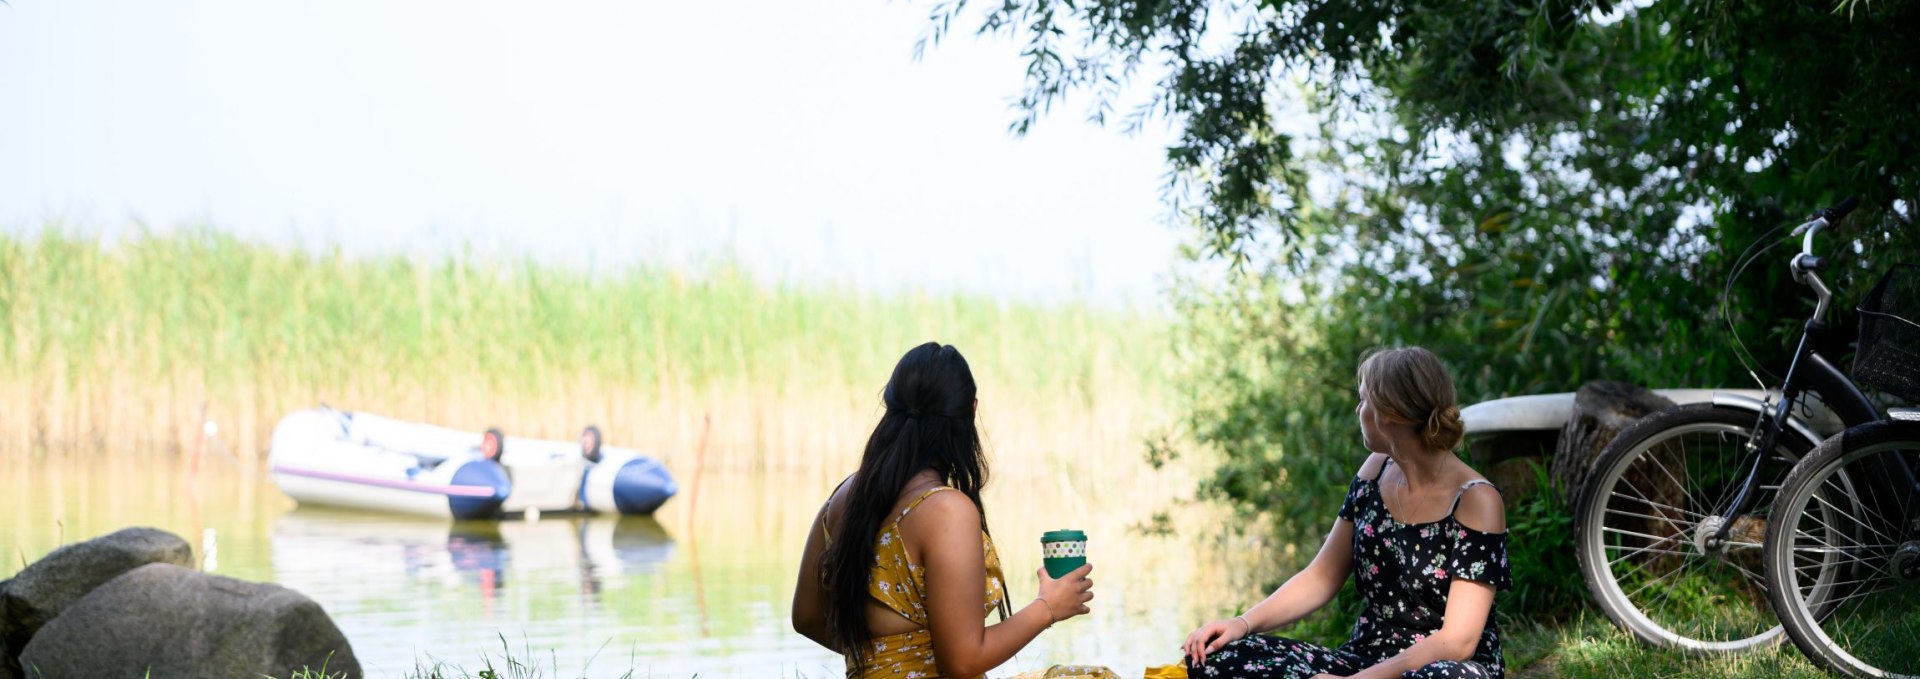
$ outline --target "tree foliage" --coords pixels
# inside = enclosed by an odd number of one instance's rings
[[[1023,132],[1054,106],[1079,94],[1096,122],[1170,119],[1181,132],[1168,151],[1171,200],[1196,226],[1188,254],[1194,264],[1171,292],[1185,329],[1178,346],[1189,376],[1187,426],[1219,462],[1203,490],[1254,514],[1310,519],[1281,525],[1286,537],[1312,543],[1362,456],[1351,415],[1354,364],[1370,346],[1423,344],[1450,360],[1466,402],[1517,394],[1568,391],[1593,378],[1626,380],[1654,386],[1754,386],[1778,371],[1811,307],[1807,291],[1787,279],[1785,224],[1852,194],[1864,207],[1815,245],[1835,261],[1829,276],[1845,328],[1848,310],[1888,263],[1914,257],[1920,237],[1920,2],[1892,0],[1815,1],[1643,0],[1639,2],[1364,0],[1341,3],[1262,1],[1003,0],[974,13],[961,1],[933,5],[932,42],[974,19],[979,33],[1014,36],[1029,64],[1013,127]],[[1509,511],[1528,520],[1515,533],[1540,559],[1517,564],[1527,613],[1563,612],[1578,595],[1578,576],[1544,560],[1565,550],[1564,510],[1541,499]],[[1116,117],[1140,74],[1154,74],[1149,93]],[[1837,357],[1849,352],[1844,337],[1824,350]]]
[[[1920,2],[1728,2],[1724,0],[1568,1],[1462,3],[1414,0],[1212,2],[1204,0],[1001,0],[979,14],[978,33],[1012,35],[1028,61],[1027,86],[1017,101],[1019,131],[1076,91],[1091,94],[1090,118],[1105,122],[1142,65],[1158,65],[1161,78],[1127,120],[1171,116],[1183,130],[1167,157],[1184,189],[1173,194],[1207,230],[1215,253],[1239,256],[1256,236],[1271,232],[1297,239],[1308,229],[1307,173],[1294,143],[1300,134],[1274,116],[1297,93],[1285,85],[1289,77],[1314,82],[1323,104],[1361,93],[1375,97],[1413,152],[1435,153],[1446,136],[1563,144],[1554,154],[1591,172],[1582,178],[1594,199],[1582,216],[1597,222],[1611,206],[1636,218],[1606,222],[1616,228],[1672,228],[1662,208],[1698,204],[1750,223],[1771,222],[1843,195],[1860,194],[1891,223],[1911,225],[1920,159],[1920,73]],[[934,4],[930,40],[937,41],[968,15],[966,0]]]

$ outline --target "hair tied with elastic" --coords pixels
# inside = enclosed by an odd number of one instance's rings
[[[1464,424],[1460,416],[1460,409],[1456,404],[1434,409],[1430,414],[1421,434],[1429,448],[1449,450],[1458,445],[1464,436]]]

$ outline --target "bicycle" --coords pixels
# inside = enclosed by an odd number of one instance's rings
[[[1777,397],[1763,400],[1717,393],[1711,402],[1669,408],[1649,415],[1619,434],[1604,450],[1582,488],[1575,510],[1577,561],[1590,593],[1608,618],[1643,642],[1693,652],[1730,654],[1777,642],[1783,632],[1766,596],[1762,544],[1779,478],[1822,439],[1793,411],[1808,391],[1816,395],[1847,427],[1882,419],[1875,403],[1814,347],[1825,334],[1832,293],[1818,274],[1827,262],[1811,252],[1814,233],[1839,221],[1858,204],[1851,197],[1797,228],[1793,235],[1805,233],[1804,248],[1789,263],[1795,281],[1812,289],[1818,301],[1802,332]],[[1737,273],[1767,250],[1742,257],[1728,281],[1727,294]]]
[[[1777,516],[1765,533],[1765,573],[1771,605],[1788,635],[1808,658],[1830,671],[1856,677],[1920,677],[1920,488],[1913,471],[1920,468],[1920,408],[1891,409],[1888,419],[1855,426],[1825,440],[1790,470],[1777,496]],[[1920,268],[1905,264],[1887,271],[1861,306],[1861,333],[1854,374],[1862,384],[1920,403],[1920,292]]]

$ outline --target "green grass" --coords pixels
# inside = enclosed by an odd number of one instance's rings
[[[1642,645],[1625,632],[1621,632],[1596,613],[1585,613],[1559,627],[1517,625],[1503,628],[1510,677],[1522,678],[1613,679],[1742,679],[1750,677],[1813,678],[1829,677],[1801,655],[1790,642],[1738,656],[1694,656]]]
[[[1582,679],[1742,679],[1753,677],[1812,679],[1829,677],[1801,656],[1790,644],[1729,657],[1693,656],[1644,646],[1595,615],[1582,615],[1564,625],[1554,627],[1519,625],[1504,628],[1509,677],[1518,679],[1551,678]],[[405,676],[409,679],[556,679],[589,676],[586,668],[576,674],[559,669],[557,662],[541,660],[532,649],[511,650],[503,637],[500,655],[484,655],[472,668],[437,660],[420,664]],[[631,666],[625,670],[592,669],[592,676],[609,676],[608,671],[623,672],[622,678],[656,676]],[[288,679],[336,679],[342,675],[302,669]]]
[[[910,294],[879,297],[837,288],[809,288],[760,282],[724,258],[696,271],[639,267],[603,274],[518,260],[492,260],[463,254],[423,261],[394,256],[364,258],[285,251],[209,231],[151,235],[112,244],[46,230],[30,236],[0,236],[0,325],[0,355],[9,374],[52,365],[75,377],[102,365],[126,366],[151,379],[185,367],[204,372],[212,384],[251,383],[267,375],[299,381],[342,381],[379,373],[404,377],[482,376],[504,387],[531,387],[543,371],[589,372],[623,382],[762,380],[773,376],[793,386],[829,381],[870,383],[928,329],[942,329],[985,363],[998,366],[1015,389],[1074,388],[1099,364],[1102,339],[1124,319],[1102,317],[1081,306],[1016,305],[976,296]]]
[[[607,674],[610,670],[595,667],[595,660],[599,659],[598,653],[577,673],[561,670],[553,652],[544,660],[534,649],[524,644],[516,653],[504,635],[499,635],[501,649],[498,655],[484,653],[473,668],[437,659],[416,663],[416,667],[405,675],[406,679],[555,679],[617,676],[621,679],[631,679],[636,676],[653,677],[654,673],[634,669],[633,659],[628,657],[627,669],[616,675]],[[302,668],[291,674],[287,679],[352,679],[343,672],[330,671],[324,667],[318,668]],[[600,649],[604,651],[613,643],[610,638]],[[798,679],[803,676],[796,672],[793,676]]]
[[[670,400],[715,415],[715,427],[773,427],[740,421],[737,401],[793,404],[854,398],[870,408],[898,356],[920,341],[937,340],[961,347],[981,384],[981,400],[1089,410],[1114,398],[1154,399],[1163,388],[1164,321],[1147,314],[1074,303],[1014,303],[984,296],[905,290],[880,294],[826,284],[804,285],[760,280],[723,256],[688,270],[646,266],[600,271],[460,253],[429,259],[302,252],[263,245],[207,230],[142,235],[108,242],[48,228],[28,234],[0,234],[0,400],[33,404],[0,418],[0,447],[68,447],[152,431],[188,446],[202,405],[252,452],[263,448],[271,425],[285,410],[321,402],[476,428],[500,421],[499,411],[546,409],[515,424],[552,421],[555,412],[610,418],[625,398],[628,412]],[[634,440],[621,422],[603,423],[610,441]],[[564,430],[537,433],[570,438],[583,422],[569,422]]]

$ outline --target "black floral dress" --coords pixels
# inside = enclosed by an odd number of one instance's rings
[[[1512,587],[1504,533],[1481,532],[1460,524],[1453,515],[1459,504],[1458,493],[1445,519],[1410,525],[1394,520],[1382,500],[1376,479],[1354,479],[1338,517],[1352,521],[1353,572],[1364,604],[1350,639],[1335,650],[1274,636],[1252,635],[1233,642],[1207,657],[1204,665],[1188,665],[1191,676],[1305,679],[1319,673],[1349,676],[1396,655],[1441,628],[1451,579],[1468,579],[1503,589]],[[1448,678],[1503,679],[1505,671],[1497,626],[1491,611],[1474,654],[1469,661],[1439,661],[1402,675],[1408,679],[1437,679]],[[1460,495],[1473,486],[1490,483],[1480,479],[1461,486]]]

